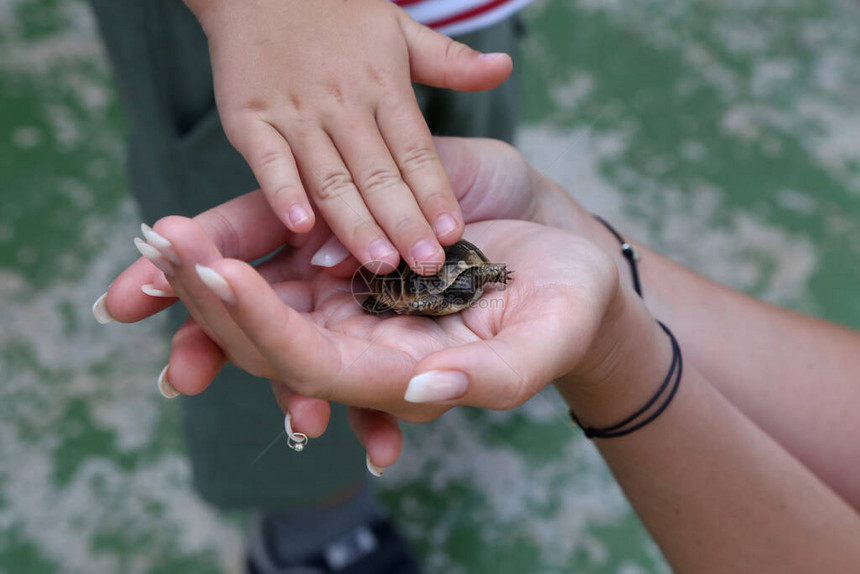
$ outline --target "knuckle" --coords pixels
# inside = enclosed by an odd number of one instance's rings
[[[266,170],[275,170],[286,166],[289,162],[285,154],[281,150],[269,149],[261,152],[258,159],[260,168]]]
[[[444,211],[456,205],[456,199],[452,198],[446,193],[436,190],[438,191],[432,191],[422,195],[420,199],[421,204],[425,209],[429,209],[431,211]]]
[[[380,87],[384,88],[388,84],[387,75],[384,69],[378,66],[374,65],[368,65],[366,69],[368,76],[374,84]]]
[[[299,94],[294,93],[290,93],[287,98],[291,107],[292,107],[295,112],[301,112],[303,108],[303,104],[301,100],[298,95]]]
[[[340,86],[336,81],[327,82],[324,89],[329,96],[340,105],[343,106],[345,102],[345,99],[342,88]]]
[[[367,196],[375,196],[383,194],[402,184],[401,173],[385,168],[380,168],[369,173],[362,183],[362,193]]]
[[[412,238],[410,242],[416,242],[422,239],[432,239],[432,234],[428,237],[424,230],[426,224],[421,215],[415,213],[415,216],[404,215],[398,218],[394,224],[393,230],[393,234],[399,237],[407,237]]]
[[[436,153],[432,147],[422,145],[407,149],[400,157],[400,166],[403,171],[410,172],[415,172],[434,165],[438,160]]]
[[[336,171],[328,174],[321,180],[315,194],[317,199],[324,202],[327,202],[337,198],[342,198],[354,188],[354,183],[350,173],[343,171]]]
[[[451,39],[446,46],[445,57],[448,60],[452,60],[457,59],[467,54],[473,50],[466,45]]]
[[[251,98],[242,103],[239,109],[240,113],[246,113],[257,116],[269,111],[270,105],[268,101],[262,98]]]

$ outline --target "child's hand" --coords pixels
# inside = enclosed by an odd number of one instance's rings
[[[209,40],[217,104],[227,136],[249,164],[279,219],[292,231],[305,232],[313,228],[314,216],[309,197],[342,243],[362,263],[381,261],[396,267],[400,253],[420,273],[445,260],[441,244],[450,245],[464,232],[462,215],[415,98],[411,81],[458,90],[487,90],[506,80],[513,66],[508,55],[482,55],[413,21],[399,8],[385,0],[185,0],[201,22]]]

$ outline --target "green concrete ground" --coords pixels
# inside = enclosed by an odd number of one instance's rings
[[[537,167],[630,233],[711,277],[768,300],[859,328],[860,314],[860,90],[860,6],[852,0],[548,0],[529,8],[523,67],[527,93],[521,148]],[[0,0],[0,574],[238,572],[241,548],[239,517],[224,517],[203,503],[190,487],[176,405],[162,401],[154,383],[168,347],[159,318],[134,326],[96,325],[88,308],[116,273],[133,258],[138,219],[124,182],[121,114],[87,6],[80,0]],[[434,573],[638,573],[668,570],[590,444],[571,433],[560,405],[549,393],[508,414],[458,409],[434,424],[409,429],[404,458],[382,479],[383,496]],[[292,455],[278,446],[265,456]],[[272,438],[280,431],[281,420],[272,420]]]

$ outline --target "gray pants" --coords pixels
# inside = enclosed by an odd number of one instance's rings
[[[129,136],[128,170],[131,187],[146,220],[151,223],[169,213],[190,216],[258,187],[253,174],[225,137],[215,106],[207,42],[196,20],[180,0],[91,0],[114,68],[117,85],[127,116]],[[313,506],[330,495],[366,478],[365,454],[348,427],[343,406],[335,405],[328,431],[300,455],[288,450],[283,440],[260,456],[283,429],[282,416],[267,384],[229,365],[203,395],[181,398],[188,446],[193,468],[195,485],[203,497],[221,507],[282,509]],[[517,117],[517,82],[510,80],[494,91],[466,94],[418,86],[415,90],[432,132],[438,135],[475,136],[512,140]],[[482,51],[515,51],[518,24],[513,19],[458,39]],[[185,319],[184,309],[170,314],[173,328]]]

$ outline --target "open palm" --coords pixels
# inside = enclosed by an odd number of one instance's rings
[[[377,317],[363,312],[351,292],[349,280],[306,266],[301,274],[299,259],[308,257],[301,249],[273,259],[257,270],[241,260],[221,258],[214,244],[192,219],[172,218],[159,222],[159,233],[171,242],[181,263],[170,283],[189,308],[197,325],[239,366],[260,376],[286,383],[292,391],[308,396],[387,411],[407,420],[428,420],[444,410],[403,400],[411,377],[430,371],[464,374],[467,385],[459,394],[425,402],[472,405],[498,409],[511,408],[528,399],[550,381],[578,366],[589,348],[619,282],[614,264],[591,244],[565,232],[520,221],[495,221],[469,225],[465,237],[480,245],[491,260],[503,262],[516,271],[516,278],[503,290],[490,289],[478,303],[459,314],[434,319],[414,316]],[[231,295],[218,297],[202,280],[194,267],[204,264],[225,280]],[[299,279],[269,282],[284,274],[305,276]]]

